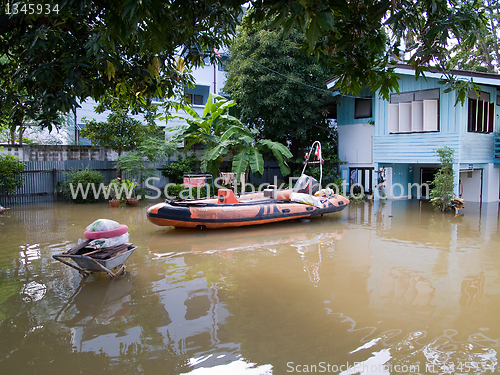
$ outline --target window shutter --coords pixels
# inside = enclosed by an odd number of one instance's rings
[[[494,132],[494,117],[495,107],[495,103],[490,103],[489,106],[489,110],[488,129],[488,133]]]
[[[438,131],[438,100],[423,100],[423,127],[424,131]]]
[[[483,102],[479,100],[478,103],[477,107],[477,111],[476,126],[474,130],[476,132],[481,132],[483,131],[484,115],[484,102]]]
[[[414,132],[419,132],[423,131],[423,101],[414,101],[413,103],[412,101],[411,116],[411,131]]]
[[[388,104],[388,129],[389,133],[395,133],[399,132],[399,104]]]
[[[399,106],[399,132],[411,132],[411,125],[412,111],[411,113],[412,104],[410,103],[400,103]]]
[[[474,132],[475,130],[476,119],[477,113],[477,100],[473,99],[474,98],[469,98],[468,103],[469,106],[468,111],[468,132]]]

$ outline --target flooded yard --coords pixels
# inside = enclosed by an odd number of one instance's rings
[[[112,371],[118,374],[279,374],[305,372],[355,374],[499,373],[500,327],[500,244],[498,204],[466,205],[463,216],[434,212],[428,202],[408,201],[351,204],[345,211],[310,220],[235,229],[207,230],[179,230],[154,226],[146,218],[146,206],[111,208],[106,204],[78,205],[63,203],[18,206],[0,216],[0,366],[4,374],[103,374]],[[127,261],[125,274],[112,280],[103,275],[91,276],[83,282],[77,271],[52,259],[52,255],[68,250],[83,236],[84,227],[99,218],[109,218],[129,226],[130,240],[139,247]]]

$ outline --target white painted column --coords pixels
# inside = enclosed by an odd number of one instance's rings
[[[460,172],[460,163],[455,163],[454,165],[453,163],[454,181],[454,193],[458,198],[459,194],[459,190]]]

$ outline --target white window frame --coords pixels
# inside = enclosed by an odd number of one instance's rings
[[[410,133],[433,132],[439,132],[439,111],[440,89],[430,89],[428,90],[422,90],[405,92],[398,94],[391,94],[388,106],[388,132],[391,134]]]

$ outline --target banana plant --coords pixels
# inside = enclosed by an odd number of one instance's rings
[[[265,139],[257,140],[259,130],[246,127],[238,118],[227,114],[229,108],[235,106],[236,102],[217,95],[210,94],[202,115],[198,114],[193,108],[187,105],[179,105],[176,109],[183,109],[191,118],[175,115],[169,115],[167,119],[179,118],[184,120],[188,123],[170,130],[176,133],[171,137],[171,141],[176,143],[184,141],[186,153],[196,144],[201,144],[205,146],[200,159],[202,172],[217,175],[220,165],[228,155],[232,157],[232,172],[238,173],[244,173],[250,170],[254,173],[262,175],[264,171],[264,161],[262,153],[269,149],[278,161],[282,175],[288,175],[290,170],[287,164],[287,159],[293,156],[286,146],[281,143]]]

